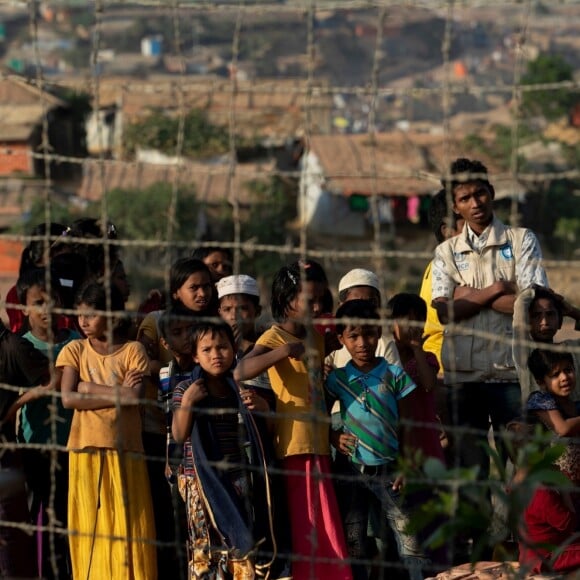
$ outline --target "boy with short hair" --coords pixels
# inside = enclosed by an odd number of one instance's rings
[[[350,556],[355,559],[367,558],[366,547],[368,517],[371,510],[381,512],[396,538],[400,558],[408,568],[411,580],[422,578],[421,569],[427,562],[419,547],[418,539],[405,531],[410,515],[400,501],[400,491],[404,479],[396,473],[398,457],[404,452],[405,435],[400,441],[398,434],[404,420],[412,418],[413,391],[417,388],[410,378],[400,367],[391,365],[383,358],[375,355],[381,334],[381,328],[374,304],[366,300],[355,299],[345,302],[336,313],[336,328],[340,341],[352,358],[345,366],[332,371],[327,379],[326,388],[330,398],[339,401],[342,426],[340,430],[331,432],[331,442],[338,452],[334,469],[348,479],[337,486],[337,495],[341,509]],[[367,578],[365,567],[355,563],[352,568],[355,579]],[[377,324],[364,324],[345,322],[344,318],[369,319],[377,320]]]
[[[230,249],[219,246],[206,246],[197,248],[192,252],[191,257],[200,260],[206,264],[211,272],[212,280],[214,284],[223,278],[230,275],[232,272],[233,257]]]
[[[184,538],[176,538],[175,530],[185,529],[185,508],[175,486],[170,487],[167,482],[176,483],[177,468],[181,461],[182,447],[174,441],[171,432],[173,391],[180,382],[191,379],[195,364],[193,359],[191,338],[195,321],[191,316],[191,312],[179,305],[174,305],[162,312],[157,323],[161,346],[171,353],[172,360],[159,370],[158,403],[165,413],[166,434],[161,438],[155,433],[143,433],[145,450],[150,449],[154,459],[146,461],[152,494],[157,500],[153,503],[157,535],[157,539],[167,545],[158,547],[158,572],[170,576],[179,575],[186,565],[183,560],[184,555],[180,549],[176,555],[175,546],[184,546]],[[161,457],[165,457],[165,463],[159,461]],[[176,518],[181,524],[176,528]]]
[[[237,346],[236,360],[238,361],[252,350],[259,335],[256,329],[256,321],[261,314],[260,296],[257,281],[249,275],[240,274],[225,277],[218,281],[216,285],[219,303],[218,311],[221,317],[233,330]],[[275,397],[266,371],[252,379],[240,381],[242,396],[251,396],[251,389],[258,389],[257,394],[268,402],[270,411],[275,409]]]
[[[48,294],[46,286],[46,269],[42,267],[27,270],[19,277],[16,287],[20,303],[27,308],[23,311],[29,330],[22,336],[50,360],[54,361],[64,346],[73,340],[81,338],[80,332],[67,328],[58,328],[58,317],[49,312],[50,305],[60,306],[60,298],[54,291],[52,297]],[[46,443],[52,441],[51,411],[48,406],[53,403],[47,396],[25,404],[22,408],[19,429],[19,439],[28,443]],[[72,419],[72,410],[64,409],[59,397],[56,401],[57,408],[56,433],[56,443],[66,447]],[[61,380],[56,380],[55,384],[59,384]]]
[[[233,330],[238,349],[237,356],[242,357],[251,350],[258,337],[255,325],[257,319],[261,314],[260,296],[257,281],[249,275],[240,274],[224,277],[217,282],[216,286],[219,303],[218,311],[221,317]]]
[[[160,344],[172,355],[172,360],[159,370],[158,401],[166,416],[166,460],[165,473],[170,482],[175,482],[175,470],[181,461],[181,448],[173,439],[171,432],[172,418],[172,398],[174,389],[180,382],[191,379],[195,364],[192,352],[192,334],[195,322],[188,310],[181,306],[174,305],[162,312],[157,323],[160,339]]]
[[[62,533],[54,534],[57,571],[54,577],[62,577],[69,572],[68,544],[63,531],[66,527],[68,488],[68,456],[65,452],[57,451],[54,489],[51,489],[51,463],[53,459],[51,450],[26,448],[23,454],[23,461],[31,499],[31,516],[35,524],[40,516],[44,526],[50,522],[49,513],[52,509]],[[19,301],[26,307],[24,312],[29,330],[22,336],[50,360],[55,361],[62,348],[71,341],[82,337],[77,331],[67,328],[58,328],[58,318],[49,311],[52,304],[59,305],[60,301],[58,294],[49,295],[46,286],[46,269],[42,267],[27,270],[22,273],[16,284]],[[43,393],[35,389],[23,395],[17,404],[22,405],[18,431],[18,440],[29,444],[66,446],[72,421],[73,409],[65,409],[59,396],[52,396],[49,390]],[[41,561],[40,575],[52,578],[54,571],[50,560],[49,537],[45,531],[39,537],[39,546]],[[52,379],[52,387],[60,391],[60,379],[63,371],[57,368]]]
[[[350,271],[340,279],[338,289],[340,306],[350,300],[360,299],[370,301],[378,311],[381,306],[381,296],[378,276],[373,271],[357,268]],[[377,356],[385,358],[389,364],[401,366],[401,360],[394,341],[390,335],[381,335],[377,344]],[[345,366],[350,358],[348,351],[344,346],[325,357],[325,365],[336,368]]]
[[[0,390],[0,438],[7,444],[0,455],[0,471],[2,475],[2,492],[0,496],[0,551],[0,577],[25,577],[30,578],[40,576],[34,556],[34,543],[31,536],[22,529],[11,524],[30,524],[30,516],[27,501],[24,477],[22,471],[20,450],[13,445],[16,441],[14,419],[18,403],[17,387],[26,388],[27,392],[41,393],[49,390],[46,386],[50,379],[49,360],[23,338],[11,332],[0,319],[0,382],[3,386]]]

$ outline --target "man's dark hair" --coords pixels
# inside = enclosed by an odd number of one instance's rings
[[[338,308],[335,315],[336,323],[336,331],[339,335],[344,333],[347,326],[351,326],[357,324],[340,319],[346,319],[350,318],[357,319],[367,319],[380,320],[379,315],[373,303],[367,300],[356,299],[347,301]],[[375,325],[380,328],[380,324]],[[364,326],[371,325],[367,323]]]
[[[442,228],[444,225],[449,225],[455,229],[456,228],[457,220],[461,217],[449,210],[447,202],[447,191],[443,188],[431,198],[431,204],[428,211],[428,218],[430,227],[439,243],[445,241],[445,238],[442,232]],[[446,219],[451,218],[452,222],[451,224],[447,224]]]
[[[563,362],[570,363],[574,368],[574,360],[572,354],[568,352],[563,352],[541,349],[534,349],[529,356],[527,363],[528,368],[535,379],[539,383],[543,382],[544,377],[550,373],[556,364]]]
[[[58,255],[51,259],[50,267],[51,271],[51,279],[54,286],[60,297],[61,304],[65,308],[70,309],[74,308],[76,296],[80,288],[84,286],[91,277],[87,260],[83,254],[66,252]]]
[[[478,182],[488,187],[491,193],[492,199],[495,197],[495,191],[488,178],[488,171],[486,166],[481,162],[477,160],[472,160],[465,158],[457,158],[451,165],[449,175],[444,176],[441,181],[442,187],[447,191],[448,187],[452,193],[458,185],[473,182]]]

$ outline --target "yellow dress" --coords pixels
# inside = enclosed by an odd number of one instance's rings
[[[148,477],[141,439],[141,425],[138,406],[85,411],[75,410],[68,444],[69,452],[69,483],[68,516],[69,540],[74,580],[155,580],[157,575],[154,518]],[[110,385],[121,385],[127,370],[134,369],[148,372],[148,360],[143,345],[130,341],[112,355],[102,355],[94,351],[87,339],[73,341],[63,349],[57,360],[57,367],[70,366],[78,371],[80,380]]]

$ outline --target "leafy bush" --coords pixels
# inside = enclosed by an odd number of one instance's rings
[[[553,120],[568,114],[574,103],[578,101],[578,96],[571,89],[563,88],[525,92],[523,96],[523,112],[529,115],[540,115],[549,120]],[[526,71],[521,80],[522,85],[530,85],[565,82],[573,80],[573,68],[562,56],[549,54],[540,54],[537,58],[529,63]]]
[[[179,118],[167,115],[161,111],[154,111],[146,118],[128,126],[124,136],[126,150],[132,153],[138,148],[155,149],[167,155],[176,155],[178,151],[178,140],[180,124]],[[209,157],[226,153],[229,149],[229,137],[226,130],[211,124],[207,119],[204,113],[198,110],[191,110],[185,117],[183,121],[183,141],[180,153],[186,157],[197,158]]]
[[[411,531],[417,533],[438,522],[424,544],[431,549],[458,545],[470,536],[476,538],[471,553],[471,562],[479,561],[482,555],[517,534],[526,507],[535,489],[541,485],[550,485],[564,488],[572,486],[570,480],[553,465],[566,448],[562,443],[553,444],[553,434],[543,432],[539,425],[534,434],[525,435],[510,433],[504,433],[504,442],[516,465],[525,469],[525,476],[511,479],[497,451],[485,444],[494,466],[491,477],[486,481],[478,480],[478,468],[445,467],[440,461],[430,458],[423,462],[416,457],[402,462],[402,468],[409,482],[406,488],[406,494],[429,489],[432,497],[418,505],[411,519]],[[495,511],[501,514],[499,525],[494,525]],[[497,499],[495,510],[490,501],[490,493]]]

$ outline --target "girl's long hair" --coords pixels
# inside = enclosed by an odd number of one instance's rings
[[[180,258],[173,263],[170,270],[170,300],[173,305],[180,304],[179,300],[174,300],[173,296],[183,285],[191,275],[200,272],[206,272],[211,282],[211,274],[209,269],[204,262],[195,258],[187,257],[189,258]],[[212,293],[215,294],[215,291],[212,284]]]
[[[303,260],[294,262],[287,266],[282,267],[276,274],[273,281],[271,295],[271,311],[273,318],[277,321],[283,321],[286,317],[286,313],[290,302],[296,298],[300,291],[302,272],[306,281],[328,284],[328,280],[325,272],[322,266],[317,262],[313,260]]]

